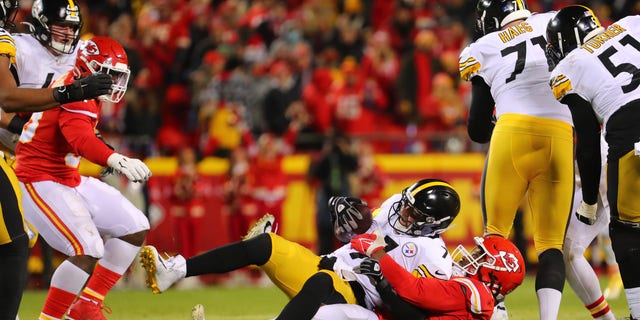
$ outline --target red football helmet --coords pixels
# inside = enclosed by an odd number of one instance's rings
[[[495,297],[505,296],[519,286],[523,281],[525,274],[524,258],[516,246],[510,241],[499,235],[486,235],[483,237],[474,237],[476,247],[469,253],[461,244],[453,251],[452,256],[455,265],[465,272],[468,277],[476,279],[486,284]]]
[[[116,103],[122,99],[126,91],[130,73],[128,65],[128,59],[125,51],[119,43],[112,39],[98,36],[90,39],[84,42],[79,49],[73,75],[77,78],[96,73],[104,73],[112,76],[113,82],[111,93],[99,97],[102,99]]]

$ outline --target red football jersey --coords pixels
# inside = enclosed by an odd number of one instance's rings
[[[16,149],[17,164],[15,172],[21,182],[26,183],[41,181],[54,181],[72,187],[77,186],[80,182],[80,177],[78,169],[82,156],[94,163],[105,166],[107,158],[114,152],[94,134],[100,111],[100,101],[96,99],[82,101],[70,103],[42,112],[34,113],[24,127]],[[73,74],[69,72],[54,82],[51,86],[56,86],[73,83]]]
[[[493,295],[484,284],[474,279],[463,277],[454,277],[449,280],[421,277],[415,277],[395,262],[390,256],[386,255],[380,261],[382,273],[401,298],[426,311],[429,315],[425,319],[433,320],[456,319],[490,319],[493,313],[494,303]]]

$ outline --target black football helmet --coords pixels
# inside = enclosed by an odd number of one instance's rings
[[[516,20],[528,18],[531,14],[525,0],[479,0],[476,9],[477,16],[476,27],[480,35],[485,35],[494,31],[498,30],[505,25]]]
[[[19,4],[18,0],[0,0],[0,27],[10,32],[15,28],[14,20],[19,9]]]
[[[32,32],[33,36],[46,46],[61,54],[68,54],[73,52],[80,38],[80,32],[83,22],[79,7],[76,0],[35,0],[32,6]],[[55,35],[51,28],[52,25],[72,26],[74,33],[74,38],[70,43],[55,41],[53,36]]]
[[[547,55],[555,65],[570,52],[576,48],[584,44],[586,41],[604,30],[599,21],[591,9],[585,6],[579,5],[572,5],[561,9],[556,14],[548,23],[546,32],[547,38]]]
[[[392,228],[398,232],[414,236],[435,236],[443,232],[447,229],[459,212],[460,208],[460,198],[456,191],[445,181],[436,179],[423,179],[404,189],[402,193],[401,199],[393,204],[389,216],[389,223]],[[413,223],[406,219],[410,216]]]

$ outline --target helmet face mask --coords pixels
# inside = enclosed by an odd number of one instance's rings
[[[531,14],[528,8],[525,0],[481,0],[477,2],[476,11],[477,16],[476,25],[477,32],[483,35],[499,30],[504,26],[509,23],[516,20],[528,18]]]
[[[128,65],[128,59],[126,53],[120,44],[110,38],[104,37],[95,37],[83,43],[79,50],[73,75],[77,78],[92,74],[99,73],[111,75],[113,82],[110,93],[105,95],[99,96],[101,100],[117,103],[122,100],[126,91],[130,73]]]
[[[400,200],[393,204],[389,218],[390,226],[397,232],[407,234],[413,236],[435,236],[447,230],[453,220],[459,212],[460,208],[460,202],[458,194],[449,184],[444,181],[435,179],[424,179],[403,190],[402,195]]]
[[[512,242],[498,235],[489,235],[482,237],[474,237],[476,245],[470,252],[460,244],[452,253],[452,259],[455,266],[466,273],[466,276],[474,278],[486,284],[495,297],[504,296],[512,291],[520,285],[523,281],[525,272],[524,259],[519,251]]]
[[[33,36],[46,46],[59,54],[68,54],[73,52],[80,38],[80,33],[83,23],[80,9],[75,0],[35,0],[32,7],[32,13],[33,23],[31,27]]]
[[[547,47],[546,51],[549,58],[556,64],[560,62],[568,53],[581,46],[591,38],[604,30],[594,13],[587,7],[579,5],[573,5],[562,9],[548,22],[546,33],[547,43]]]

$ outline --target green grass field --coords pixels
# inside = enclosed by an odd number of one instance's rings
[[[106,318],[121,320],[153,319],[190,320],[190,309],[197,303],[204,304],[207,320],[264,320],[274,318],[286,302],[286,297],[276,288],[239,288],[210,287],[203,289],[185,291],[172,289],[158,296],[146,291],[114,291],[108,296],[105,304],[112,308],[112,314]],[[507,298],[507,307],[512,320],[538,319],[537,304],[534,289],[534,280],[532,276],[528,276],[523,284]],[[567,284],[564,292],[559,319],[592,319],[576,296]],[[36,319],[46,294],[44,291],[26,291],[19,314],[21,319]],[[618,318],[629,315],[624,293],[618,299],[609,301],[611,307]]]

